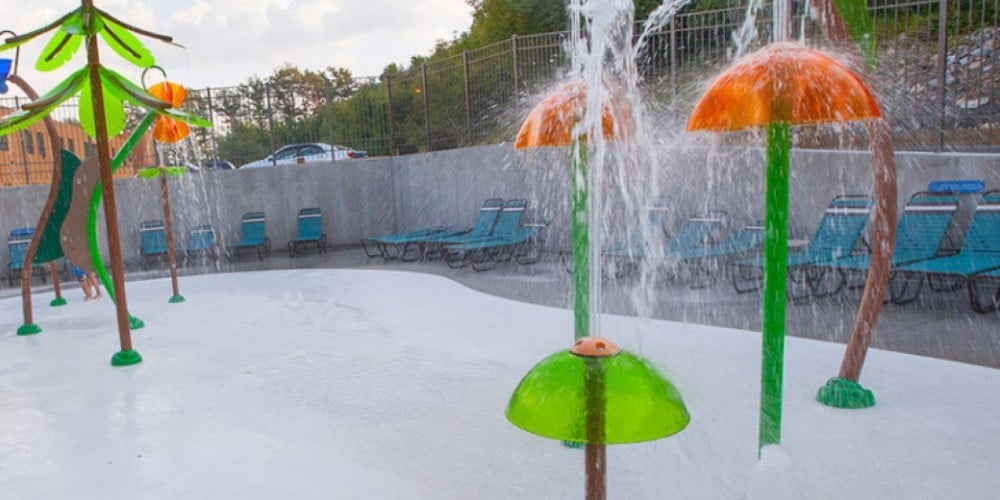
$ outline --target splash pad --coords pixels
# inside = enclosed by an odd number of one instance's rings
[[[30,339],[0,335],[0,363],[4,397],[3,477],[0,490],[12,498],[78,497],[81,490],[99,492],[106,498],[199,496],[207,493],[222,500],[325,496],[336,491],[339,498],[438,498],[442,499],[581,498],[583,491],[582,453],[522,431],[507,423],[502,411],[516,383],[538,360],[566,347],[571,312],[483,295],[442,277],[408,272],[310,269],[185,277],[184,313],[163,302],[164,279],[129,283],[131,305],[147,318],[147,327],[135,332],[146,362],[114,371],[103,364],[105,341],[115,323],[110,302],[90,302],[74,309],[45,308],[37,313],[50,332]],[[997,447],[970,445],[1000,432],[995,416],[1000,407],[978,396],[1000,390],[998,370],[880,351],[870,353],[870,362],[880,367],[868,375],[894,404],[866,411],[859,426],[858,414],[821,406],[814,401],[815,381],[837,367],[842,345],[791,338],[787,345],[785,445],[803,490],[813,499],[949,497],[959,491],[966,498],[989,498],[1000,484],[989,471],[1000,458]],[[609,498],[739,498],[755,469],[758,335],[751,332],[652,320],[640,353],[666,367],[693,415],[688,429],[664,441],[608,447]],[[2,326],[15,325],[20,302],[13,298],[0,300]],[[625,332],[636,328],[637,319],[605,314],[605,327]],[[941,396],[933,399],[902,397],[929,390]]]

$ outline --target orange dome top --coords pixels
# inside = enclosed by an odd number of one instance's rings
[[[569,145],[573,138],[573,128],[582,117],[586,99],[586,92],[583,83],[568,83],[545,98],[534,107],[522,124],[514,144],[515,148],[557,147]],[[616,121],[609,107],[603,106],[601,119],[604,138],[613,139],[616,135]]]
[[[771,123],[780,122],[800,124],[853,121],[880,117],[880,110],[872,95],[859,76],[842,63],[820,52],[795,43],[781,42],[769,45],[737,62],[719,76],[698,102],[687,125],[687,130],[735,130],[754,127],[764,127]]]

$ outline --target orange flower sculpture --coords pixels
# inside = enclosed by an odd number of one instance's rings
[[[156,118],[153,130],[154,139],[163,143],[176,143],[187,137],[190,133],[190,128],[186,123],[161,115]],[[168,81],[155,84],[147,89],[151,95],[163,101],[170,103],[172,108],[179,108],[187,96],[184,86]]]

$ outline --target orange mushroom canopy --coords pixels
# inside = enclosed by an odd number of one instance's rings
[[[795,43],[781,42],[769,45],[737,62],[719,76],[698,102],[688,122],[687,130],[736,130],[754,127],[765,127],[771,123],[783,122],[795,125],[872,119],[880,117],[880,110],[872,95],[859,76],[842,63],[820,52]]]
[[[574,82],[565,85],[545,98],[534,107],[522,124],[514,143],[515,148],[557,147],[569,145],[573,139],[573,128],[582,119],[586,98],[586,89],[582,83]],[[617,120],[607,105],[602,108],[601,125],[604,137],[610,140],[621,134],[621,127],[615,128],[624,120]]]
[[[155,120],[153,131],[154,140],[164,143],[176,143],[190,135],[190,128],[186,123],[161,115]],[[179,108],[186,97],[186,91],[183,86],[172,82],[165,81],[153,85],[148,90],[150,94],[159,99],[170,103],[172,108]]]

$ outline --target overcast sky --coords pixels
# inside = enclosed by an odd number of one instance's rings
[[[117,17],[139,27],[172,36],[184,49],[146,38],[142,39],[172,80],[192,88],[230,86],[242,83],[252,76],[268,77],[278,65],[288,62],[302,69],[318,70],[330,66],[347,68],[357,77],[378,75],[389,63],[407,65],[412,55],[429,55],[437,40],[450,40],[471,26],[471,8],[462,0],[95,0],[95,5]],[[21,34],[45,25],[79,5],[78,0],[0,0],[0,29],[9,29]],[[40,92],[44,92],[80,65],[70,64],[50,75],[43,76],[32,70],[36,57],[47,41],[47,36],[26,46],[22,51],[20,74]],[[107,57],[116,69],[130,68],[117,64],[117,56],[107,50]],[[128,70],[126,75],[138,81],[139,71]]]

